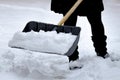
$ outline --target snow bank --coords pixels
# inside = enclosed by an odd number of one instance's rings
[[[40,32],[36,32],[32,31],[27,33],[21,32],[19,32],[15,33],[14,37],[13,37],[11,41],[10,39],[9,46],[11,47],[15,47],[22,48],[35,51],[43,52],[54,53],[63,54],[67,53],[69,49],[70,49],[74,42],[77,36],[70,34],[72,33],[66,33],[68,34],[64,33],[58,33],[55,31],[51,31],[45,32],[41,30]]]
[[[6,49],[6,51],[3,51],[0,55],[0,76],[2,79],[3,80],[39,80],[37,79],[42,80],[54,80],[54,78],[59,78],[64,77],[65,73],[70,72],[66,70],[68,70],[68,65],[66,63],[67,61],[65,55],[64,57],[62,56],[57,55],[53,54],[38,54],[40,53],[25,50],[15,49]],[[4,75],[4,76],[1,75],[5,74]],[[8,77],[3,77],[6,76]]]
[[[103,59],[99,57],[94,56],[96,57],[85,56],[85,57],[81,59],[76,63],[83,65],[83,68],[78,70],[75,70],[71,73],[70,73],[68,78],[66,79],[71,80],[119,80],[120,78],[119,79],[120,72],[120,68],[119,70],[120,65],[120,61],[111,61],[111,58]],[[116,55],[117,54],[113,54],[111,55],[112,57]],[[120,55],[118,55],[119,57],[120,59]]]
[[[105,59],[95,56],[94,52],[92,50],[93,46],[90,46],[90,42],[88,42],[90,38],[87,37],[91,35],[90,34],[90,28],[88,22],[83,20],[84,19],[79,20],[77,24],[82,27],[82,31],[81,35],[80,44],[78,44],[79,48],[80,56],[80,60],[78,60],[78,64],[84,65],[83,66],[83,68],[76,70],[69,71],[68,61],[67,57],[53,54],[44,54],[36,52],[25,50],[10,48],[7,46],[8,41],[11,37],[11,32],[13,33],[19,30],[23,30],[24,24],[30,20],[40,21],[50,23],[57,23],[59,20],[61,16],[53,14],[48,11],[44,11],[40,9],[42,8],[41,6],[38,10],[38,6],[36,10],[32,10],[36,7],[32,8],[29,8],[27,11],[24,6],[20,7],[18,7],[12,5],[10,6],[5,7],[6,5],[0,6],[0,11],[1,12],[0,19],[0,47],[0,80],[120,80],[120,53],[119,55],[120,49],[119,50],[120,44],[120,36],[119,38],[120,30],[119,25],[120,25],[119,21],[120,21],[119,15],[120,11],[119,6],[119,0],[107,0],[104,2],[108,2],[105,6],[105,11],[103,15],[103,21],[105,25],[107,31],[108,37],[108,49],[111,51],[110,54],[112,58]],[[29,0],[30,4],[29,3],[30,7],[34,4],[32,1],[39,1],[41,2],[39,3],[35,3],[35,4],[35,5],[39,5],[43,3],[41,1],[42,0]],[[14,5],[19,5],[15,3],[19,0],[12,0]],[[10,4],[11,0],[3,0]],[[22,3],[29,1],[27,0],[20,0],[18,1],[24,2]],[[111,54],[112,51],[115,54]],[[45,5],[46,7],[46,3],[42,5]],[[1,4],[2,0],[1,0],[0,4],[1,5]],[[28,3],[24,4],[27,5]],[[12,6],[14,7],[13,9]],[[88,34],[89,34],[89,35],[85,35]]]
[[[116,56],[115,59],[116,59],[115,61],[111,61],[111,58],[104,59],[100,57],[95,56],[89,57],[91,56],[85,56],[79,60],[78,61],[77,63],[84,66],[80,69],[74,70],[69,70],[68,63],[68,59],[67,61],[66,57],[61,56],[52,54],[39,54],[38,52],[34,52],[26,50],[14,49],[6,49],[6,51],[2,52],[0,55],[0,74],[1,80],[87,80],[118,80],[120,79],[119,74],[120,76],[120,68],[119,70],[120,64],[120,55],[113,54],[111,55],[112,57]]]

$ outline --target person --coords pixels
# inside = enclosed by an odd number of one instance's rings
[[[76,26],[77,18],[77,16],[86,16],[91,26],[92,36],[91,36],[95,50],[95,51],[98,57],[99,56],[103,58],[105,58],[109,55],[107,51],[106,45],[107,45],[106,41],[107,37],[105,34],[104,26],[102,22],[101,15],[101,14],[104,9],[103,1],[101,0],[83,0],[82,2],[75,11],[68,19],[64,24],[65,25]],[[64,16],[67,12],[73,5],[77,0],[52,0],[51,3],[51,10],[57,13],[62,13]],[[77,47],[73,54],[70,56],[68,56],[69,60],[70,63],[72,61],[73,62],[79,59],[79,56],[78,47]],[[77,67],[78,66],[74,66],[73,69]],[[71,70],[71,67],[70,68]]]

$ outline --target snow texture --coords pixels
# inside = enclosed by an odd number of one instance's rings
[[[93,42],[92,44],[91,37],[91,32],[90,25],[85,17],[78,17],[77,27],[79,25],[82,29],[80,36],[80,40],[78,45],[78,49],[80,58],[77,62],[77,64],[83,65],[83,68],[75,70],[69,70],[69,62],[67,57],[65,56],[58,55],[54,54],[48,54],[37,52],[26,50],[17,49],[8,47],[8,44],[16,32],[22,31],[27,22],[32,21],[36,21],[48,23],[57,24],[62,17],[62,15],[61,14],[57,14],[51,11],[50,10],[50,1],[52,0],[0,0],[0,80],[120,80],[120,48],[119,50],[120,44],[120,21],[120,8],[120,0],[102,0],[104,1],[105,9],[102,14],[102,19],[105,26],[106,33],[107,37],[107,46],[110,57],[106,59],[100,58],[102,57],[97,57],[95,52],[94,51]]]
[[[25,33],[26,32],[16,32],[12,39],[11,41],[10,39],[9,46],[12,47],[22,48],[24,49],[36,51],[41,52],[53,53],[65,55],[63,54],[67,53],[74,43],[77,37],[78,36],[73,35],[70,33],[58,33],[55,31],[48,31],[46,32],[42,30],[38,31],[40,32],[35,32],[33,31]]]

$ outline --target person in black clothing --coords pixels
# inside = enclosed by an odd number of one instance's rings
[[[106,46],[107,44],[106,42],[107,36],[105,35],[104,26],[101,19],[101,13],[104,9],[103,2],[102,0],[83,0],[81,4],[79,6],[75,11],[68,19],[64,24],[65,25],[76,26],[77,18],[77,16],[86,16],[91,26],[92,35],[91,39],[92,37],[93,45],[94,45],[97,56],[99,56],[105,58],[106,58],[106,54],[107,56],[108,54]],[[52,0],[51,3],[51,10],[57,13],[62,13],[64,16],[67,12],[73,5],[77,0]],[[74,53],[70,56],[68,56],[69,60],[70,61],[74,61],[78,59],[79,57],[78,47],[77,47]]]

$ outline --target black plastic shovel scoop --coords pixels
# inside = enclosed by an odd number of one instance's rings
[[[70,56],[75,50],[79,41],[80,33],[81,28],[80,27],[70,26],[64,26],[66,25],[63,26],[64,23],[70,16],[72,14],[82,1],[83,0],[77,0],[77,1],[73,6],[63,18],[58,24],[58,25],[44,23],[33,21],[28,22],[23,31],[25,34],[32,31],[39,32],[42,30],[46,32],[49,32],[56,31],[59,36],[60,33],[64,33],[67,34],[71,33],[71,35],[77,36],[76,37],[73,43],[71,43],[71,47],[64,53],[61,55],[65,55]],[[57,54],[61,54],[58,50],[58,52],[41,50],[39,49],[40,50],[29,49],[28,50],[36,51],[50,53]],[[24,47],[26,46],[24,46],[22,47],[18,45],[13,44],[12,45],[10,41],[9,45],[10,47],[15,48],[28,49]],[[44,45],[45,47],[45,44],[43,44],[38,47],[42,47]],[[58,46],[60,44],[58,41]],[[40,41],[36,42],[39,43],[39,42]],[[61,50],[63,49],[61,48],[60,48]],[[46,47],[48,46],[47,44]],[[32,43],[34,43],[33,41]],[[31,45],[30,43],[29,45]],[[33,46],[34,48],[34,45]]]

